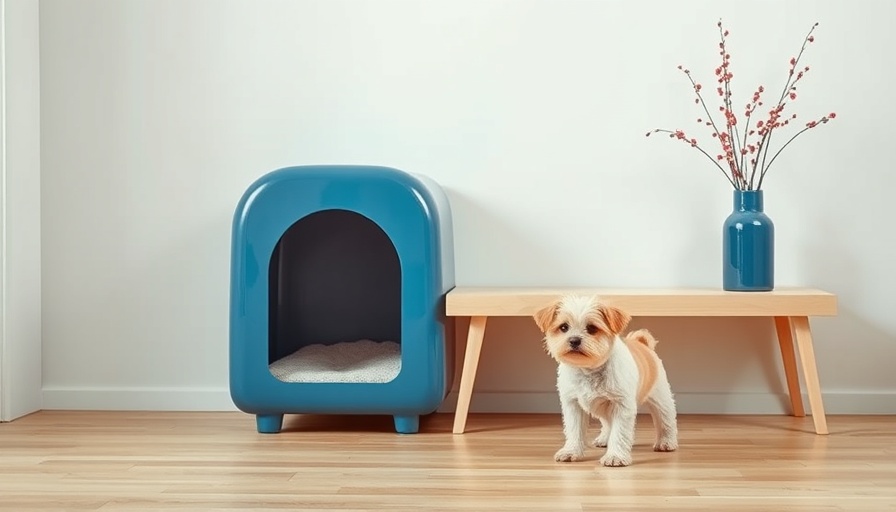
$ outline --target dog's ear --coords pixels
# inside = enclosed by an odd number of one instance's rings
[[[607,325],[613,334],[620,334],[627,326],[631,320],[631,316],[621,309],[607,305],[602,305],[598,308],[606,321]]]
[[[533,315],[535,322],[543,333],[547,333],[548,330],[556,315],[560,305],[560,301],[554,301],[554,302],[540,309]]]

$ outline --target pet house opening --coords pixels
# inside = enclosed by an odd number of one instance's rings
[[[327,382],[382,383],[391,381],[399,374],[401,358],[401,275],[398,253],[388,235],[375,223],[363,215],[351,211],[334,209],[315,212],[295,222],[282,235],[272,254],[269,269],[269,369],[277,379],[287,382]]]

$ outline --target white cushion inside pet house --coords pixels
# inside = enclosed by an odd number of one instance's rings
[[[454,285],[453,241],[450,206],[442,188],[429,178],[382,166],[292,166],[265,174],[246,190],[235,211],[232,234],[230,328],[230,391],[239,410],[256,415],[258,432],[280,432],[284,414],[384,414],[393,416],[396,432],[417,433],[420,416],[437,410],[450,388],[453,374],[453,341],[446,331],[444,296]]]

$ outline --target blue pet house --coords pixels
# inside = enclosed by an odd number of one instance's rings
[[[454,342],[444,318],[444,296],[454,285],[453,237],[449,203],[443,190],[433,180],[383,166],[293,166],[269,172],[251,185],[238,203],[232,225],[230,329],[230,392],[238,409],[256,415],[258,432],[279,433],[284,414],[392,414],[397,433],[416,433],[419,428],[419,416],[436,411],[450,389],[454,368]],[[375,371],[381,359],[393,362],[384,379],[351,381],[342,378],[339,357]],[[392,355],[365,360],[371,348],[392,346]],[[337,348],[323,370],[321,361],[302,354],[318,354]],[[294,372],[287,379],[274,370],[286,368]],[[321,380],[302,378],[303,370],[314,375]]]

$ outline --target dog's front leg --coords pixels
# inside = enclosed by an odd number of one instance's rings
[[[631,451],[634,440],[637,406],[633,399],[628,400],[624,399],[614,403],[610,406],[609,417],[610,432],[607,441],[607,451],[600,461],[604,466],[629,466],[632,461]]]
[[[586,412],[581,408],[576,400],[572,400],[567,399],[561,401],[561,407],[565,440],[565,444],[554,456],[555,460],[559,462],[572,462],[584,459],[585,439],[588,424],[587,423],[588,417]]]

